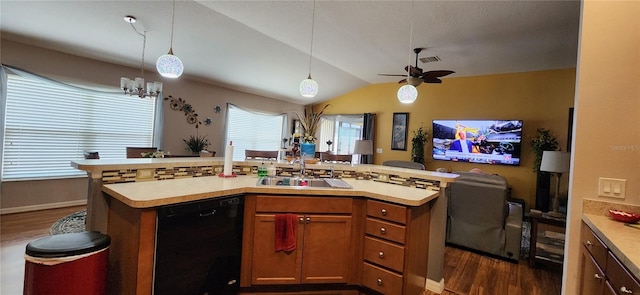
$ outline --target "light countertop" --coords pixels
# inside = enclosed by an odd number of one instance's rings
[[[438,197],[440,191],[428,189],[422,189],[367,180],[343,179],[353,187],[352,189],[344,189],[317,187],[257,186],[258,177],[254,175],[241,175],[233,178],[223,178],[215,176],[178,179],[170,180],[124,183],[103,185],[102,191],[119,200],[129,206],[135,208],[146,208],[236,194],[249,193],[279,194],[286,195],[309,195],[356,196],[391,202],[409,206],[420,206]]]
[[[582,219],[606,245],[609,249],[629,270],[636,278],[640,278],[640,246],[640,229],[626,226],[621,222],[616,221],[607,216],[592,214],[584,214]]]

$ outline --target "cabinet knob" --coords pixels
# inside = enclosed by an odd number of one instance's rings
[[[620,289],[621,294],[622,293],[629,294],[633,294],[633,291],[628,289],[624,286],[623,285]]]
[[[600,281],[602,281],[603,278],[598,274],[596,274],[598,273],[594,274],[594,278]]]
[[[384,257],[384,253],[385,252],[381,251],[378,253],[379,258],[383,259]]]
[[[586,243],[585,244],[589,247],[593,246],[593,243],[588,240],[584,242]]]
[[[382,227],[380,229],[380,233],[384,235],[385,233],[386,235],[386,228]]]
[[[306,223],[310,223],[311,219],[310,217],[306,217]]]
[[[304,218],[303,217],[299,217],[299,222],[302,223],[304,222]]]
[[[381,209],[381,214],[384,216],[388,215],[387,214],[387,210],[385,209]]]
[[[378,286],[382,286],[383,284],[383,280],[380,278],[377,279],[377,284]]]

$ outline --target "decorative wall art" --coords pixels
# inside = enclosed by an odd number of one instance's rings
[[[408,113],[393,113],[392,137],[391,148],[393,150],[402,150],[407,151],[407,137]]]
[[[202,123],[198,118],[198,115],[193,108],[191,104],[187,103],[185,99],[179,98],[175,99],[170,95],[163,100],[168,100],[170,103],[170,109],[177,111],[182,111],[186,117],[187,122],[190,124],[195,124],[197,129]]]

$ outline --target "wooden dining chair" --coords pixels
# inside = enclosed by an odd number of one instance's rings
[[[245,158],[246,160],[257,159],[262,159],[277,160],[278,156],[278,151],[271,151],[251,150],[245,150]]]
[[[335,154],[327,152],[323,152],[320,156],[322,160],[322,161],[329,162],[334,162],[351,163],[353,155],[349,154]]]
[[[84,159],[100,159],[99,152],[84,151]]]
[[[126,157],[129,158],[142,158],[142,153],[153,152],[159,151],[157,147],[126,147]]]

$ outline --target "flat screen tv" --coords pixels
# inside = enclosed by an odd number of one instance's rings
[[[440,160],[516,166],[520,163],[522,136],[522,120],[433,120],[433,159]]]

